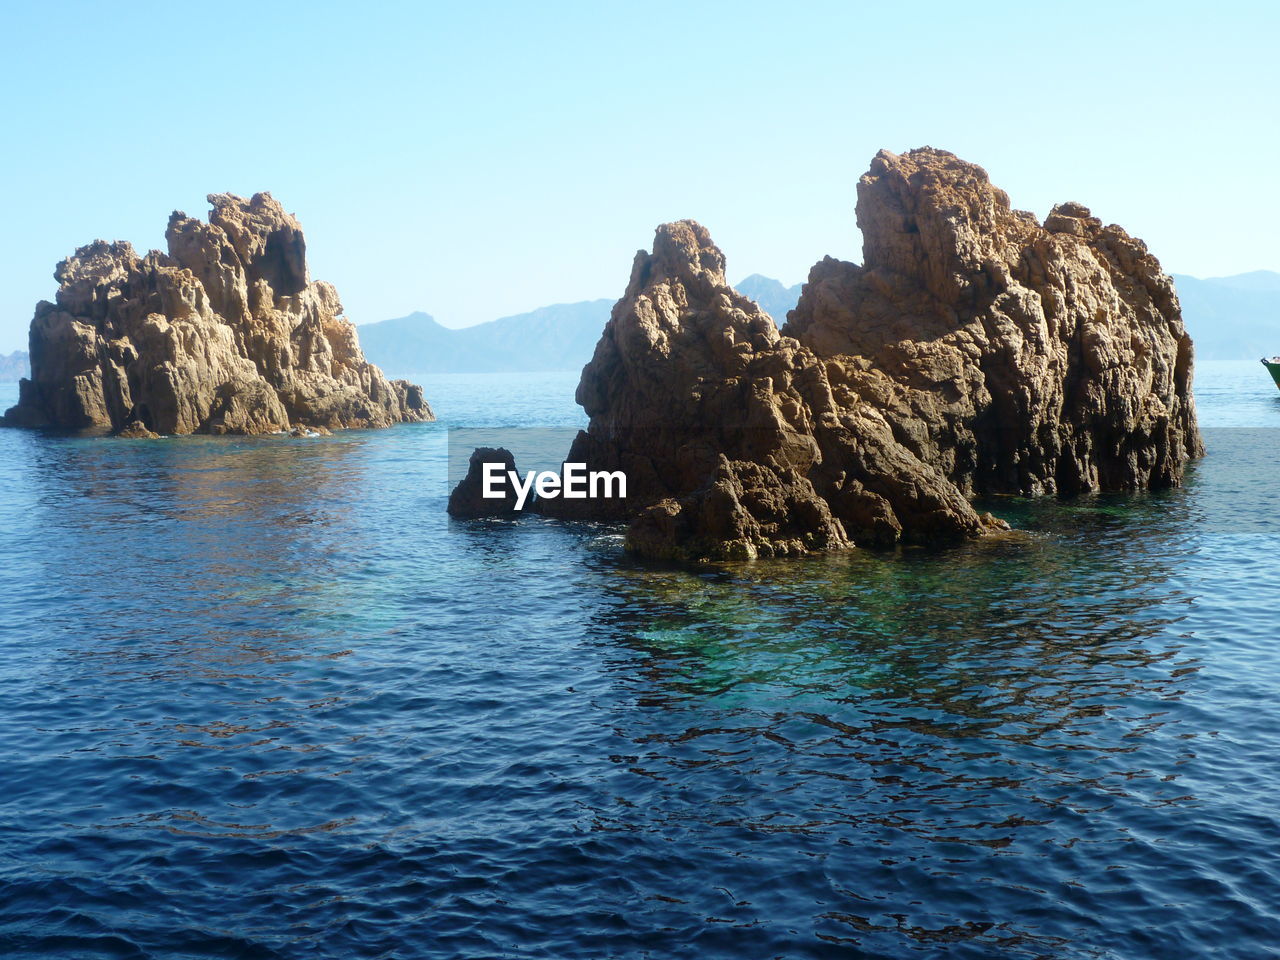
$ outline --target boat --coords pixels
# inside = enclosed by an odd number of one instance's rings
[[[1280,356],[1274,356],[1270,359],[1264,358],[1261,361],[1270,373],[1278,388],[1280,388]]]

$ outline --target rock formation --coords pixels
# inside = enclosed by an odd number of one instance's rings
[[[467,473],[450,494],[447,506],[448,515],[461,519],[471,519],[487,517],[511,516],[516,512],[517,494],[506,480],[508,472],[516,470],[513,453],[504,448],[481,447],[474,450],[470,456]],[[499,498],[487,498],[483,496],[484,482],[483,471],[485,463],[497,463],[502,465],[503,479],[501,486],[504,495]]]
[[[153,251],[140,258],[129,243],[94,241],[58,265],[56,303],[38,303],[30,331],[31,377],[21,382],[19,403],[5,415],[6,425],[107,429],[124,435],[212,433],[256,434],[302,428],[384,427],[398,422],[434,419],[418,385],[389,380],[362,356],[354,331],[331,284],[309,280],[301,225],[266,192],[247,200],[230,194],[209,195],[212,211],[208,224],[175,211],[166,230],[168,254]]]
[[[1191,393],[1192,353],[1171,281],[1141,242],[1093,218],[1078,203],[1057,206],[1042,227],[1031,214],[1015,211],[981,168],[927,147],[899,157],[882,151],[859,184],[858,220],[866,240],[863,267],[828,259],[816,265],[782,334],[768,315],[725,283],[723,256],[702,226],[687,220],[659,227],[652,253],[638,253],[626,293],[618,302],[577,390],[591,423],[577,438],[566,460],[628,473],[627,499],[544,502],[542,512],[585,519],[630,521],[628,547],[648,557],[727,558],[786,555],[862,544],[929,543],[982,536],[1005,525],[971,506],[974,495],[1144,489],[1178,484],[1186,461],[1202,452]]]
[[[546,502],[543,512],[593,519],[634,520],[627,542],[632,549],[648,556],[732,559],[789,555],[850,546],[850,539],[869,544],[893,543],[903,533],[898,511],[913,520],[908,539],[963,539],[999,523],[979,515],[939,471],[915,457],[897,441],[882,414],[869,404],[837,405],[823,360],[794,339],[781,337],[770,316],[726,284],[723,256],[700,224],[683,221],[658,227],[653,254],[637,253],[628,290],[614,309],[591,363],[585,368],[576,396],[591,418],[588,430],[579,434],[567,459],[592,469],[623,470],[629,478],[627,499]]]
[[[1012,210],[1007,195],[990,183],[984,170],[943,151],[924,148],[899,156],[882,150],[859,182],[857,216],[864,239],[864,266],[826,259],[815,266],[784,331],[826,358],[840,397],[859,397],[877,403],[894,424],[895,435],[918,457],[938,466],[966,495],[1135,490],[1177,485],[1187,460],[1203,454],[1192,395],[1192,343],[1183,325],[1173,282],[1143,243],[1115,225],[1105,226],[1078,202],[1056,205],[1042,226],[1031,213]]]

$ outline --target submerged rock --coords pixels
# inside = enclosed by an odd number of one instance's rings
[[[289,436],[296,438],[320,438],[333,435],[331,430],[322,426],[316,426],[314,427],[296,427],[289,431]]]
[[[121,428],[115,435],[121,438],[132,439],[159,439],[159,435],[149,429],[140,421],[135,420]]]
[[[1180,483],[1185,461],[1202,453],[1190,388],[1192,354],[1171,282],[1141,242],[1094,219],[1078,204],[1059,205],[1042,227],[1031,214],[1016,212],[982,169],[928,147],[899,157],[882,151],[859,184],[858,218],[865,238],[864,267],[827,259],[816,265],[783,332],[765,312],[726,284],[723,255],[700,224],[685,221],[659,226],[652,253],[638,253],[626,293],[616,305],[576,393],[591,420],[565,459],[628,474],[627,498],[545,501],[543,513],[585,519],[630,521],[628,548],[645,556],[682,559],[774,556],[863,545],[943,542],[978,537],[1007,526],[969,503],[973,495],[1155,488]]]
[[[388,379],[362,356],[355,333],[331,284],[308,279],[301,225],[266,192],[247,200],[230,194],[209,195],[212,210],[208,224],[175,211],[165,232],[169,250],[138,256],[129,243],[94,241],[60,263],[54,274],[60,285],[54,303],[39,303],[30,329],[31,377],[21,382],[19,403],[3,419],[8,426],[121,429],[136,421],[148,430],[167,434],[214,433],[256,434],[286,431],[295,426],[318,428],[383,427],[399,422],[435,419],[418,386]]]

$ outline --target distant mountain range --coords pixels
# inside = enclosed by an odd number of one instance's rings
[[[458,329],[445,328],[426,313],[417,312],[399,318],[358,326],[359,341],[367,358],[393,377],[430,373],[459,373],[578,370],[590,359],[613,305],[609,299],[548,306],[526,313]]]
[[[23,351],[15,351],[6,355],[0,355],[0,382],[14,382],[28,376],[29,360],[27,352]]]
[[[1197,360],[1251,360],[1280,354],[1280,273],[1269,271],[1255,271],[1228,277],[1201,279],[1183,275],[1174,275],[1185,322],[1195,344]]]
[[[423,312],[358,327],[360,342],[367,357],[392,376],[446,373],[577,371],[590,360],[614,301],[603,299],[547,307],[461,329],[446,328]],[[1256,271],[1227,277],[1202,279],[1184,275],[1174,275],[1186,323],[1196,344],[1196,357],[1201,360],[1250,360],[1280,354],[1280,272]],[[760,304],[781,326],[800,295],[802,284],[788,287],[776,280],[755,273],[737,284],[737,289]],[[0,357],[0,382],[14,381],[28,374],[27,352],[17,351]]]
[[[758,274],[752,274],[736,285],[738,291],[752,299],[771,316],[780,328],[785,324],[788,312],[795,307],[800,295],[803,284],[786,287],[780,281]]]
[[[446,328],[424,312],[358,326],[360,344],[367,358],[393,377],[435,373],[578,371],[590,360],[615,301],[603,299],[555,305],[461,329]],[[757,274],[744,279],[736,288],[757,301],[781,325],[799,297],[801,285],[787,288],[781,282]]]

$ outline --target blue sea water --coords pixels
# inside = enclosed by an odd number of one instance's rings
[[[1280,392],[1256,364],[1202,364],[1197,389],[1209,451],[1182,489],[1156,494],[990,503],[1019,533],[938,553],[911,551],[687,569],[629,561],[615,531],[543,521],[453,523],[444,514],[449,426],[577,426],[573,374],[428,378],[440,422],[323,438],[82,439],[0,430],[0,956],[28,958],[754,958],[861,957],[1064,958],[1275,957],[1280,943],[1280,646],[1276,630],[1280,553],[1274,452],[1280,447]]]

